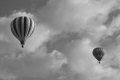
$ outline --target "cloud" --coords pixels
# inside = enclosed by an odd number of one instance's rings
[[[27,41],[25,46],[28,51],[33,52],[38,48],[41,46],[43,46],[43,43],[47,42],[50,38],[51,34],[51,31],[48,29],[43,26],[45,25],[40,24],[36,26],[35,25],[35,30],[33,34],[28,40],[29,41]]]
[[[12,72],[11,74],[7,72],[7,73],[4,71],[0,73],[0,79],[5,80],[15,80],[16,78],[16,76],[12,75]]]
[[[49,75],[54,76],[53,74],[57,73],[56,72],[56,70],[58,70],[60,66],[64,63],[66,62],[64,62],[64,58],[62,59],[54,59],[56,58],[55,56],[51,57],[53,56],[48,56],[40,57],[39,54],[35,54],[37,55],[31,55],[25,56],[20,58],[10,57],[3,58],[2,63],[5,63],[1,65],[4,66],[4,69],[8,69],[9,70],[14,74],[23,77],[21,76],[25,77],[23,76],[28,77],[38,77],[43,78],[51,76]]]
[[[47,5],[48,6],[46,6],[42,9],[38,11],[39,13],[38,17],[39,17],[40,22],[43,22],[49,25],[50,28],[57,29],[58,31],[63,30],[61,31],[79,32],[83,32],[81,31],[88,28],[88,27],[92,27],[96,24],[99,25],[97,24],[102,24],[102,23],[105,19],[110,10],[110,9],[114,3],[110,1],[109,4],[105,5],[97,5],[100,3],[96,4],[91,2],[93,1],[87,0],[83,1],[79,0],[73,0],[75,1],[69,0],[65,0],[67,1],[61,0],[63,1],[54,0],[50,0]],[[97,18],[98,16],[96,15],[101,15],[101,18]],[[78,1],[76,5],[75,2],[77,1]],[[89,20],[90,19],[92,20]],[[94,22],[91,22],[92,21]],[[88,25],[89,23],[89,26]]]
[[[117,1],[110,1],[104,0],[95,1],[87,0],[83,1],[79,0],[69,0],[65,1],[51,0],[51,1],[47,3],[49,4],[42,9],[38,11],[39,13],[38,17],[40,22],[49,25],[48,28],[62,32],[60,38],[56,39],[56,37],[52,37],[54,38],[52,42],[51,40],[48,45],[48,50],[52,50],[51,51],[55,49],[58,50],[64,54],[65,54],[68,60],[68,63],[72,70],[77,73],[79,73],[75,75],[83,75],[88,77],[85,79],[95,80],[100,80],[104,78],[105,79],[110,79],[110,76],[118,74],[119,76],[119,72],[118,72],[110,66],[108,65],[113,64],[110,62],[112,58],[114,59],[117,57],[112,57],[113,55],[117,55],[116,52],[115,45],[120,45],[115,42],[116,35],[115,34],[116,30],[119,31],[119,27],[114,27],[115,25],[119,25],[117,21],[120,21],[117,19],[111,23],[113,25],[108,25],[104,24],[109,19],[108,15],[111,13],[111,9],[115,6]],[[100,46],[106,49],[106,55],[102,65],[99,66],[91,53],[93,48],[97,46]],[[77,33],[80,35],[76,37],[78,38],[73,38],[72,39],[73,35],[68,35],[66,36],[62,34],[64,34],[63,32],[67,32],[65,34],[72,33],[74,34]],[[98,72],[98,75],[90,73],[94,71]],[[106,68],[104,68],[104,66],[109,66]],[[71,74],[72,77],[71,78],[74,76],[76,76]],[[113,77],[116,79],[119,77]],[[74,80],[77,80],[75,77]],[[81,78],[79,77],[79,79],[83,79]],[[99,67],[96,69],[94,68]],[[108,73],[110,74],[107,75],[107,73]],[[114,53],[114,54],[112,53],[113,51]],[[91,70],[88,69],[91,68]],[[105,73],[106,73],[106,74],[102,74]]]
[[[26,44],[26,47],[23,49],[21,49],[19,42],[12,34],[10,30],[10,23],[15,17],[20,16],[28,16],[34,19],[35,22],[36,20],[36,19],[33,14],[24,12],[14,12],[13,14],[7,17],[2,17],[0,20],[1,20],[1,24],[0,24],[2,27],[0,29],[2,34],[6,36],[7,37],[9,42],[8,43],[0,43],[2,48],[0,51],[3,50],[1,57],[1,61],[0,62],[2,68],[4,69],[0,68],[0,73],[3,69],[3,72],[8,73],[8,75],[4,74],[1,74],[1,77],[2,75],[4,76],[8,76],[8,79],[10,74],[11,75],[11,74],[16,77],[35,77],[46,78],[44,77],[56,76],[60,74],[55,72],[58,71],[61,65],[67,62],[64,60],[64,56],[62,59],[59,59],[60,55],[62,55],[63,54],[56,51],[55,52],[51,52],[51,55],[43,55],[46,54],[46,50],[45,49],[42,45],[45,41],[49,40],[49,38],[51,35],[50,30],[44,27],[45,25],[40,24],[36,24],[36,26],[35,33],[31,36]],[[55,55],[56,55],[59,54],[59,55],[58,59]],[[5,70],[7,69],[10,73],[9,73]],[[43,47],[39,48],[40,46],[42,46]],[[35,54],[30,54],[30,53],[34,53]],[[36,50],[38,48],[40,49]],[[1,78],[2,79],[3,77],[2,76]],[[3,44],[3,46],[1,45]],[[1,37],[2,39],[2,36]],[[10,76],[11,77],[13,76]]]
[[[0,36],[0,41],[3,41],[8,42],[8,40],[6,36],[2,34]]]
[[[12,34],[10,30],[10,23],[13,19],[14,18],[18,16],[24,16],[22,15],[28,16],[34,19],[33,14],[24,12],[18,12],[14,13],[11,15],[7,17],[2,17],[0,18],[0,22],[1,28],[0,26],[1,38],[2,42],[0,41],[1,46],[0,47],[0,53],[1,53],[0,57],[1,55],[0,59],[1,65],[5,67],[2,63],[4,63],[4,58],[5,60],[6,65],[11,66],[13,69],[13,67],[20,68],[20,67],[15,66],[18,65],[22,66],[23,64],[23,62],[21,65],[21,61],[22,60],[18,60],[19,63],[20,61],[20,63],[17,64],[17,63],[14,64],[14,62],[15,60],[23,58],[24,55],[25,57],[25,53],[31,52],[35,50],[36,48],[36,46],[41,46],[39,45],[43,43],[41,42],[45,42],[43,41],[47,39],[48,38],[43,39],[45,35],[49,34],[47,29],[41,27],[41,30],[40,28],[36,28],[36,33],[30,40],[29,42],[28,40],[28,45],[26,43],[26,49],[24,50],[23,51],[20,47],[19,41],[16,39],[15,38]],[[47,60],[47,66],[49,62],[50,61],[51,61],[52,64],[52,58],[49,58],[49,56],[47,57],[51,60],[49,60],[45,59]],[[2,75],[7,77],[7,75],[9,79],[9,76],[10,75],[1,74],[1,78],[3,78]],[[34,72],[37,71],[38,68],[39,70],[39,66],[35,71],[33,70]],[[24,69],[28,67],[25,67],[23,65],[23,70]],[[9,63],[13,64],[13,66],[12,67]],[[41,65],[41,63],[44,64],[43,62],[45,61],[44,59],[44,61],[40,63]],[[6,39],[9,42],[5,42]],[[25,52],[25,50],[28,50],[28,52]],[[8,67],[8,70],[12,69]],[[44,68],[43,66],[43,69],[44,70],[47,70],[45,69]],[[6,70],[6,68],[2,69],[5,70]],[[29,44],[31,43],[32,43],[30,46]],[[2,72],[6,72],[6,73],[8,72],[4,71]],[[42,31],[37,31],[40,30]],[[35,45],[34,42],[36,43]],[[10,62],[9,60],[10,57]],[[0,71],[2,70],[1,68]],[[41,34],[42,32],[42,36]],[[33,43],[34,45],[32,45]],[[18,69],[17,71],[19,71]],[[12,72],[11,70],[10,72]],[[9,74],[11,75],[11,73]],[[39,39],[36,39],[37,38]],[[34,59],[33,60],[34,62]],[[41,69],[42,71],[42,68]],[[16,70],[15,71],[16,73]],[[23,71],[24,73],[24,70]],[[10,76],[11,77],[13,76]]]
[[[117,5],[117,0],[109,0],[111,1],[105,0],[100,0],[96,1],[90,0],[83,0],[85,1],[79,0],[49,0],[46,5],[38,10],[39,11],[33,14],[32,13],[20,12],[15,12],[9,16],[0,18],[0,25],[3,25],[0,28],[1,33],[8,37],[10,43],[7,44],[5,43],[2,45],[6,45],[5,48],[7,51],[4,56],[3,54],[0,61],[0,71],[6,73],[11,72],[8,74],[17,77],[16,79],[27,79],[56,80],[119,80],[119,74],[120,76],[119,67],[119,32],[119,17],[115,18],[110,19],[109,14],[113,11],[110,10]],[[34,20],[36,24],[36,28],[34,33],[33,34],[27,41],[24,49],[21,49],[21,47],[19,43],[14,37],[9,30],[9,25],[12,19],[17,16],[22,16],[20,15],[25,15],[30,17]],[[105,55],[100,65],[97,61],[93,56],[92,53],[93,48],[97,47],[98,46],[102,46],[105,50]],[[109,25],[104,23],[109,22]],[[6,76],[8,76],[4,74],[0,74]]]

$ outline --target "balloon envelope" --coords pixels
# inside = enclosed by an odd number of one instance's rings
[[[19,16],[21,17],[16,17],[11,23],[11,31],[15,37],[19,40],[22,46],[23,49],[25,42],[27,38],[31,36],[34,30],[35,26],[34,27],[34,22],[30,17],[24,16]]]
[[[93,51],[93,55],[99,62],[99,64],[102,58],[103,58],[104,54],[103,48],[97,47],[98,48],[94,48]]]

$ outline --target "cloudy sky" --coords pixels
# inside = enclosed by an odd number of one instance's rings
[[[120,0],[0,0],[0,80],[120,80]],[[15,17],[23,15],[28,16],[34,20],[35,24],[35,30],[32,36],[28,38],[25,44],[25,48],[21,48],[19,41],[15,38],[11,32],[10,25],[11,22]],[[105,55],[102,60],[100,65],[97,61],[92,54],[93,49],[98,46],[103,47],[105,51]]]

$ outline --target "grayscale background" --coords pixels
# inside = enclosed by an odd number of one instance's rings
[[[120,0],[0,0],[0,80],[120,80]],[[11,22],[15,17],[24,15],[27,16],[31,16],[35,23],[35,30],[32,36],[26,40],[25,48],[21,48],[19,41],[15,38],[11,32],[10,25]],[[100,65],[97,61],[92,54],[92,50],[96,47],[100,47],[99,46],[105,49],[105,55],[102,60]]]

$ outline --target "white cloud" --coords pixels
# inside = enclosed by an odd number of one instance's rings
[[[0,79],[5,80],[15,80],[16,78],[17,77],[11,74],[13,73],[7,73],[9,72],[5,73],[5,72],[6,71],[0,73]]]
[[[35,30],[33,34],[27,41],[25,46],[28,51],[33,52],[38,48],[41,46],[43,46],[43,42],[44,43],[49,40],[51,35],[51,31],[49,29],[45,28],[44,29],[44,25],[40,25],[40,24],[36,26],[35,25]]]
[[[10,42],[9,41],[9,40],[4,34],[0,34],[0,41]]]
[[[115,3],[114,3],[110,1],[110,3],[106,5],[102,6],[104,5],[93,4],[90,0],[81,1],[82,0],[77,0],[71,1],[73,0],[65,0],[67,1],[61,0],[62,1],[54,0],[50,0],[52,1],[48,2],[48,5],[43,8],[44,9],[39,10],[39,14],[38,15],[40,22],[43,22],[49,25],[48,27],[55,29],[57,29],[59,31],[63,31],[78,32],[82,32],[82,30],[86,29],[90,27],[91,27],[91,28],[95,26],[96,28],[98,24],[96,25],[94,24],[99,22],[100,26],[105,19],[106,21],[106,17],[109,12],[111,8]],[[79,3],[75,4],[71,4],[75,2],[74,1],[75,1],[79,1]],[[103,16],[105,17],[98,18],[99,15]],[[91,24],[91,21],[95,21],[93,22]],[[97,20],[96,18],[97,16]]]

